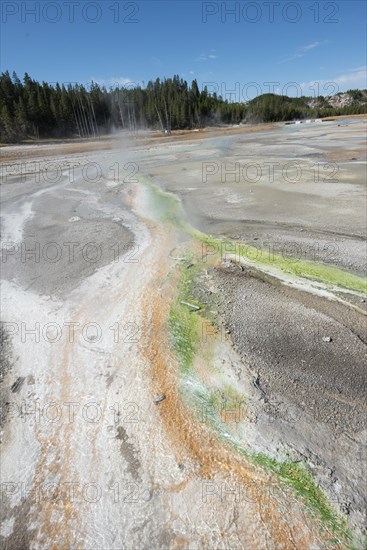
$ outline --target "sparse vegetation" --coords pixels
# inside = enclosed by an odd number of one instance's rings
[[[319,281],[329,286],[334,286],[362,293],[367,293],[367,283],[365,278],[342,270],[336,267],[321,263],[297,259],[298,258],[285,258],[279,254],[272,254],[271,257],[267,254],[263,253],[258,254],[260,250],[250,245],[236,241],[225,240],[204,236],[200,232],[195,232],[195,236],[204,243],[211,247],[212,251],[216,251],[219,259],[223,244],[229,245],[227,249],[235,249],[237,258],[243,257],[251,261],[255,269],[257,265],[264,266],[271,266],[279,269],[285,273],[291,274],[298,277],[312,279]]]
[[[186,266],[182,266],[179,288],[177,297],[171,305],[169,317],[169,327],[172,340],[172,344],[177,356],[181,368],[183,372],[189,371],[191,366],[200,341],[198,316],[188,307],[180,302],[190,300],[191,303],[200,307],[202,305],[192,298],[191,291],[192,280],[200,267],[201,266],[196,265],[187,271]]]
[[[331,537],[328,542],[331,548],[345,545],[352,550],[354,548],[352,535],[346,521],[338,515],[329,503],[327,497],[317,485],[303,463],[290,460],[282,462],[268,456],[264,453],[255,453],[236,440],[221,417],[221,405],[225,402],[225,408],[229,410],[235,405],[245,400],[244,396],[240,396],[235,389],[227,385],[222,392],[209,387],[196,377],[193,367],[195,355],[198,351],[199,335],[198,317],[179,303],[183,300],[188,300],[193,303],[197,303],[193,296],[193,286],[195,282],[195,277],[204,266],[197,262],[194,273],[182,267],[180,273],[181,277],[177,296],[171,307],[169,321],[169,325],[173,346],[182,371],[183,397],[193,409],[200,420],[205,422],[217,433],[219,438],[254,464],[272,474],[282,483],[293,492],[296,499],[302,500],[311,516],[320,523],[322,529],[328,532]]]
[[[220,258],[223,246],[227,245],[226,251],[233,249],[237,258],[242,257],[251,261],[254,268],[264,266],[274,267],[288,274],[298,277],[316,280],[330,287],[339,287],[363,294],[367,292],[367,282],[365,277],[359,276],[327,264],[294,258],[286,258],[279,254],[267,254],[259,249],[247,243],[212,237],[194,228],[186,222],[179,200],[174,196],[161,190],[146,179],[140,178],[141,182],[151,191],[153,203],[157,205],[157,210],[162,221],[168,222],[185,232],[198,241],[210,247],[210,257],[213,261]]]

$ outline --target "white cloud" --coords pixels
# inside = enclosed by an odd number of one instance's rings
[[[305,52],[314,48],[321,44],[319,43],[321,42],[316,41],[312,43],[301,48],[300,47],[300,51],[301,51]]]
[[[357,68],[351,69],[348,72],[338,76],[335,80],[338,83],[342,85],[347,84],[350,86],[352,83],[354,87],[367,88],[367,66],[362,66]]]
[[[303,57],[306,53],[315,48],[327,42],[328,41],[319,42],[321,41],[315,41],[311,43],[301,47],[296,50],[291,54],[289,54],[281,56],[281,60],[278,62],[281,63],[287,62],[289,61]]]
[[[218,57],[214,52],[216,51],[214,50],[210,50],[211,53],[201,53],[199,57],[194,60],[197,61],[207,61],[213,59],[217,59]]]
[[[349,69],[343,73],[329,79],[317,80],[301,83],[300,87],[304,95],[315,95],[313,96],[322,95],[327,96],[336,94],[336,93],[350,89],[363,88],[364,90],[367,86],[367,67],[365,66],[358,67]]]

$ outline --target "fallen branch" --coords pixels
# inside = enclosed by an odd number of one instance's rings
[[[200,310],[201,309],[200,307],[184,301],[179,302],[183,305],[184,305],[188,306],[196,310]]]
[[[173,259],[174,260],[180,261],[184,261],[187,259],[185,258],[174,257],[170,255],[169,254],[169,258]]]

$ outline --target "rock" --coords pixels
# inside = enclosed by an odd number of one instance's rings
[[[332,340],[332,338],[328,336],[324,336],[323,338],[322,336],[322,340],[325,342],[331,342]]]
[[[163,394],[162,394],[158,396],[154,399],[154,403],[157,404],[166,399],[166,396]]]
[[[25,377],[18,377],[16,381],[12,384],[11,389],[12,393],[18,393],[22,386],[25,380]]]

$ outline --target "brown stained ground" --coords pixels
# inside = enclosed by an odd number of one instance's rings
[[[323,537],[318,536],[319,526],[306,519],[301,505],[294,506],[294,502],[287,500],[286,491],[282,490],[276,480],[260,469],[254,466],[219,442],[216,436],[206,427],[195,419],[181,399],[179,391],[179,368],[170,348],[167,332],[167,322],[170,302],[173,297],[173,290],[162,300],[160,283],[155,283],[151,289],[149,300],[145,300],[144,306],[146,323],[144,333],[148,335],[146,343],[146,355],[152,365],[153,386],[153,394],[163,394],[167,397],[159,406],[164,427],[176,450],[178,457],[187,453],[200,466],[196,475],[209,480],[221,473],[248,488],[250,484],[255,489],[253,496],[257,502],[257,511],[260,519],[271,536],[272,543],[279,549],[309,549],[315,541],[321,543]],[[168,266],[162,263],[156,281],[164,280],[168,275]],[[176,486],[171,489],[176,492],[180,490],[181,486]],[[269,495],[269,485],[273,489]],[[258,548],[255,542],[254,548]]]
[[[346,149],[342,149],[338,148],[337,150],[330,148],[326,153],[327,160],[332,161],[351,161],[356,159],[361,160],[365,160],[366,158],[367,152],[365,148]]]
[[[35,142],[29,143],[27,147],[23,147],[21,151],[16,148],[4,146],[0,148],[0,154],[1,162],[17,161],[28,158],[35,158],[54,155],[66,155],[87,153],[95,151],[112,150],[117,147],[119,147],[121,136],[132,146],[164,144],[168,145],[172,142],[203,139],[204,138],[253,133],[272,130],[277,128],[277,124],[258,124],[238,127],[205,128],[198,131],[192,130],[186,130],[174,131],[169,135],[162,134],[161,132],[147,132],[143,130],[136,135],[132,135],[127,132],[111,136],[103,136],[103,138],[92,140],[67,140],[60,142]]]

